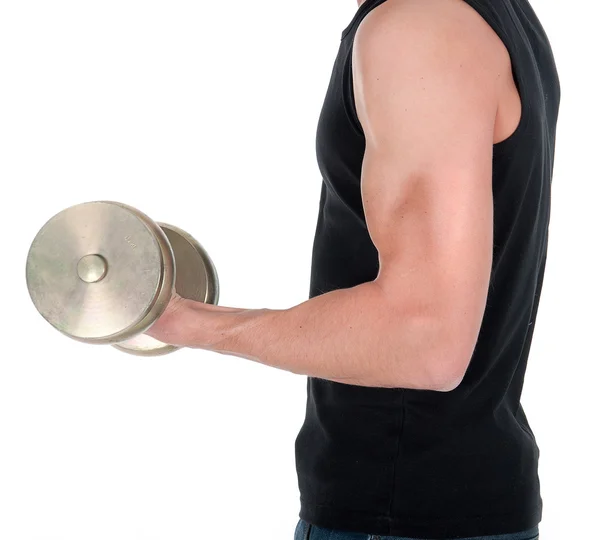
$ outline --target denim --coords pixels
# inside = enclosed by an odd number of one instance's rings
[[[297,524],[294,535],[294,540],[425,540],[405,537],[378,535],[373,535],[362,533],[337,531],[332,529],[318,527],[300,519]],[[526,531],[515,533],[498,535],[471,537],[456,540],[539,540],[539,531],[538,526]]]

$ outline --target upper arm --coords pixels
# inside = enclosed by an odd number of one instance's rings
[[[476,12],[461,0],[390,0],[368,15],[357,30],[353,52],[353,76],[356,108],[366,139],[362,173],[362,196],[368,230],[379,254],[380,270],[376,281],[384,289],[392,308],[398,306],[415,314],[438,317],[445,336],[444,366],[440,368],[461,378],[473,351],[485,309],[491,268],[493,240],[492,145],[501,76],[506,68],[506,54],[497,37]]]

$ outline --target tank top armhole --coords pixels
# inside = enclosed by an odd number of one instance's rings
[[[353,44],[349,48],[348,56],[346,60],[347,64],[347,69],[344,70],[343,79],[343,105],[347,116],[353,128],[360,136],[364,138],[364,131],[357,112],[356,107],[353,83],[353,66],[352,62],[353,48]]]
[[[515,60],[516,54],[513,50],[510,39],[502,30],[495,20],[493,12],[491,14],[489,5],[482,4],[479,0],[462,0],[476,11],[503,43],[509,55],[513,77],[519,96],[521,104],[521,113],[519,121],[514,131],[505,139],[492,145],[494,154],[502,153],[506,150],[513,147],[516,142],[520,140],[522,134],[527,128],[529,124],[531,113],[531,108],[527,90],[524,79],[515,68]],[[514,19],[514,15],[509,8],[509,16]],[[517,19],[514,24],[518,24]]]

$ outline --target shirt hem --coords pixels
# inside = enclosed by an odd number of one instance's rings
[[[542,503],[527,512],[522,511],[503,514],[490,514],[481,516],[454,518],[427,517],[423,516],[380,515],[359,511],[315,504],[301,498],[300,518],[314,526],[348,532],[417,538],[433,538],[456,539],[480,536],[489,536],[518,533],[537,528],[542,518]]]

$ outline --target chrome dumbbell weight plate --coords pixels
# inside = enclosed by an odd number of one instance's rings
[[[180,229],[163,223],[156,223],[143,213],[130,206],[115,202],[99,201],[72,206],[51,218],[37,234],[29,250],[26,269],[27,284],[33,303],[44,318],[63,334],[83,342],[110,344],[128,353],[151,356],[168,353],[178,349],[143,334],[162,313],[168,304],[174,288],[182,297],[213,304],[218,302],[218,280],[215,268],[207,253],[197,241]]]

